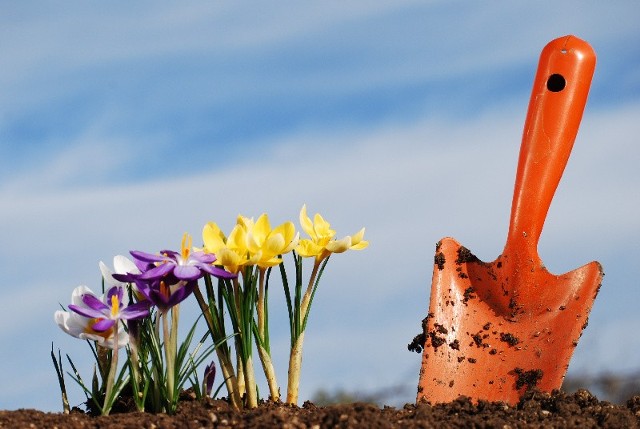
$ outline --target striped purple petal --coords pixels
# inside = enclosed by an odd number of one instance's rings
[[[115,279],[121,282],[125,282],[128,283],[134,282],[136,278],[141,275],[138,273],[133,273],[121,274],[115,273],[111,276]]]
[[[149,270],[149,269],[154,267],[156,265],[152,262],[144,261],[138,260],[140,259],[133,258],[133,262],[139,270],[140,272],[144,272]]]
[[[124,289],[122,287],[118,286],[114,286],[108,290],[106,296],[106,305],[110,305],[112,298],[112,296],[116,295],[119,303],[122,303],[124,293]]]
[[[166,256],[158,255],[140,251],[136,251],[134,250],[129,253],[137,260],[149,263],[156,262],[162,262],[168,259]]]
[[[174,274],[176,278],[183,280],[195,280],[202,276],[202,273],[200,268],[196,266],[192,265],[176,265],[173,270],[173,274]]]
[[[99,318],[104,317],[104,313],[100,311],[91,308],[78,306],[73,304],[68,305],[69,310],[70,310],[82,316],[89,318]]]
[[[172,306],[177,304],[181,302],[189,296],[193,291],[197,285],[197,281],[189,281],[181,287],[176,290],[171,296],[170,302]]]
[[[110,311],[109,306],[91,294],[83,294],[82,299],[83,303],[92,309],[103,312],[106,311]]]
[[[148,297],[151,302],[156,305],[161,312],[165,312],[170,308],[186,299],[193,291],[198,282],[195,281],[182,281],[183,285],[178,287],[172,286],[174,289],[172,293],[167,293],[170,289],[167,287],[161,287],[161,281],[154,281],[150,286],[148,290]]]
[[[138,278],[142,280],[153,280],[158,279],[173,271],[176,266],[174,262],[168,262],[152,268],[145,272],[139,275]]]
[[[149,281],[139,280],[141,279],[136,278],[134,281],[137,291],[141,293],[146,299],[149,299],[148,295],[150,287]]]
[[[228,279],[237,277],[237,275],[229,272],[219,267],[218,267],[211,265],[207,265],[203,264],[199,266],[202,270],[218,278]]]
[[[201,251],[196,251],[198,252],[194,252],[190,255],[190,259],[192,259],[205,264],[211,264],[217,260],[215,254],[211,253],[205,253]]]
[[[160,255],[164,255],[164,257],[169,259],[176,260],[180,253],[177,252],[172,250],[166,250],[166,249],[160,251]]]
[[[92,325],[93,330],[98,332],[102,332],[106,331],[115,325],[115,321],[111,319],[101,319]]]
[[[142,301],[130,305],[123,309],[120,313],[121,319],[128,320],[137,319],[145,317],[149,315],[149,309],[150,303],[146,301]]]

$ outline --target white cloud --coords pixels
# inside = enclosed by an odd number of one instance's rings
[[[61,146],[61,150],[51,158],[45,159],[41,156],[36,156],[40,162],[31,162],[31,166],[36,165],[37,169],[29,171],[29,175],[20,175],[1,185],[6,193],[19,193],[39,188],[40,192],[50,188],[58,191],[68,186],[82,187],[97,181],[104,181],[109,178],[109,174],[122,168],[133,156],[133,149],[117,139],[101,140],[93,138],[88,138],[89,143],[80,141],[75,144],[71,142]],[[86,135],[81,138],[86,140]],[[112,180],[118,177],[111,177]]]
[[[476,4],[468,1],[452,8],[438,1],[428,3],[408,0],[400,2],[325,2],[314,4],[291,2],[264,5],[254,3],[244,6],[201,3],[162,5],[143,3],[133,6],[124,2],[101,7],[78,4],[61,6],[52,2],[33,12],[29,4],[9,7],[3,27],[3,57],[9,59],[0,76],[4,107],[13,113],[96,85],[117,86],[117,77],[101,81],[100,70],[134,75],[147,67],[166,67],[165,63],[179,64],[186,58],[207,59],[221,68],[242,58],[242,64],[233,69],[233,75],[221,73],[217,96],[227,100],[242,94],[253,95],[260,75],[269,74],[269,83],[260,89],[280,92],[293,88],[323,95],[327,91],[352,92],[402,83],[417,83],[454,76],[461,79],[481,71],[502,70],[533,61],[541,45],[553,37],[574,33],[592,42],[596,47],[635,39],[637,28],[628,2],[583,7],[581,2],[539,2],[529,5]],[[302,69],[290,70],[291,62],[304,57]],[[601,22],[616,22],[615,28]],[[527,25],[536,21],[545,25]]]

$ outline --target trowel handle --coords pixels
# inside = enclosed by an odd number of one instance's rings
[[[525,123],[516,177],[507,247],[518,252],[527,252],[528,256],[537,255],[537,246],[547,213],[571,152],[578,130],[585,106],[596,61],[595,53],[588,43],[574,36],[565,36],[549,42],[542,51],[534,82]]]

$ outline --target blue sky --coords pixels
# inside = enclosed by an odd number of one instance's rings
[[[183,231],[198,237],[205,222],[214,220],[229,231],[238,213],[256,217],[266,211],[276,223],[296,219],[304,202],[312,213],[321,212],[343,236],[366,226],[369,249],[333,258],[315,301],[306,341],[300,398],[309,398],[318,388],[374,391],[401,384],[409,388],[401,401],[412,402],[421,358],[405,350],[427,312],[434,245],[443,236],[453,236],[484,260],[492,260],[501,252],[507,230],[515,169],[525,113],[540,50],[549,40],[571,33],[591,42],[599,58],[581,130],[549,214],[540,245],[540,256],[552,272],[563,273],[595,259],[604,264],[606,278],[569,371],[576,373],[640,369],[638,264],[640,155],[640,29],[637,25],[639,11],[635,2],[533,2],[529,3],[392,1],[232,3],[109,2],[19,2],[0,5],[0,233],[4,307],[0,314],[1,362],[5,380],[0,389],[0,409],[31,407],[58,411],[57,385],[49,354],[52,341],[89,372],[91,363],[87,345],[63,334],[51,320],[58,303],[67,303],[73,288],[81,283],[99,289],[98,262],[135,249],[150,251],[179,246]],[[276,293],[272,299],[276,367],[282,384],[286,379],[286,310]],[[81,393],[74,391],[71,402],[81,403]]]

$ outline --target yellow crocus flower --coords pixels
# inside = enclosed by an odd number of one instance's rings
[[[212,253],[216,255],[216,260],[213,264],[225,267],[231,273],[237,274],[242,267],[249,265],[255,265],[258,259],[258,255],[251,255],[247,247],[247,233],[245,225],[239,221],[233,228],[228,238],[224,236],[218,225],[213,222],[208,222],[203,229],[203,239],[204,245],[203,250],[207,253]]]
[[[332,253],[341,253],[347,250],[360,250],[366,248],[369,243],[363,239],[364,237],[365,228],[363,228],[355,234],[351,236],[347,236],[339,240],[334,239],[336,231],[331,228],[329,223],[319,214],[315,214],[313,221],[308,217],[305,203],[300,212],[300,223],[304,231],[308,234],[310,238],[301,240],[296,249],[297,253],[304,257],[315,257],[317,262],[322,261]]]
[[[268,216],[266,213],[260,216],[254,224],[252,220],[244,219],[244,223],[248,226],[247,233],[247,245],[250,253],[257,256],[258,261],[257,264],[260,268],[268,268],[279,264],[283,260],[277,256],[287,253],[294,249],[299,240],[299,235],[295,231],[295,225],[291,222],[285,222],[272,230]]]
[[[347,236],[339,240],[335,240],[331,241],[326,245],[326,249],[333,253],[342,253],[348,250],[360,250],[365,249],[369,245],[368,241],[363,240],[365,231],[365,228],[363,228],[355,234],[351,236]]]

